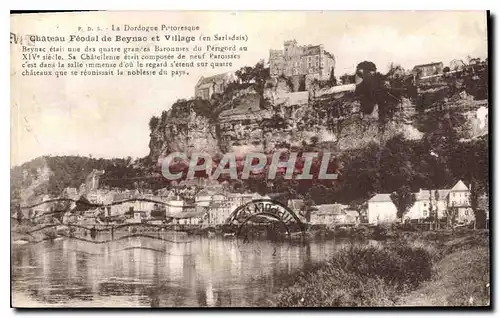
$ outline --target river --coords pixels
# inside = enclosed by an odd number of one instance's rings
[[[330,257],[339,249],[351,243],[347,241],[322,241],[303,244],[287,242],[245,241],[218,237],[192,237],[169,233],[163,233],[157,236],[169,241],[163,241],[148,237],[132,237],[100,244],[68,238],[60,238],[35,244],[14,245],[12,249],[12,299],[14,307],[198,307],[202,306],[221,307],[270,306],[268,294],[291,273],[309,264],[319,262]],[[94,239],[98,242],[111,238],[103,234]]]

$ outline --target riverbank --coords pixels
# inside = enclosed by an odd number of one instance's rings
[[[270,305],[280,307],[294,306],[305,307],[401,306],[488,306],[490,301],[489,282],[489,239],[487,231],[467,231],[455,232],[441,231],[443,232],[400,233],[399,237],[376,246],[354,246],[344,250],[327,262],[315,265],[298,272],[287,279],[291,285],[281,287],[271,296]]]
[[[290,225],[286,228],[280,224],[271,223],[267,224],[246,224],[242,227],[235,224],[227,224],[211,226],[203,225],[183,225],[167,224],[159,225],[147,223],[125,223],[123,224],[99,224],[95,226],[75,224],[12,224],[12,233],[13,241],[20,241],[31,242],[55,238],[61,236],[87,237],[91,233],[107,233],[113,235],[121,235],[140,234],[155,235],[166,232],[183,233],[189,235],[211,237],[215,236],[226,237],[239,237],[248,240],[260,240],[275,241],[294,240],[307,241],[337,239],[372,240],[380,240],[395,239],[403,233],[422,233],[422,230],[401,228],[396,225],[381,225],[377,226],[364,224],[326,226],[328,225],[305,224],[301,227],[296,225]]]

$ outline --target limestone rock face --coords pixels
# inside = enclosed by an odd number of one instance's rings
[[[338,152],[362,148],[373,142],[381,143],[401,133],[406,139],[416,140],[421,139],[429,127],[434,127],[430,119],[442,116],[433,112],[444,111],[440,108],[418,114],[415,107],[410,100],[404,98],[394,116],[391,120],[381,122],[378,117],[378,106],[376,105],[371,114],[361,114],[360,103],[355,96],[353,85],[338,86],[306,92],[294,92],[282,81],[275,80],[264,90],[262,98],[255,90],[249,88],[233,93],[231,99],[221,102],[213,101],[205,103],[203,107],[213,107],[211,111],[204,111],[192,101],[183,101],[179,104],[186,109],[182,112],[173,108],[165,120],[161,121],[151,132],[149,158],[155,161],[164,157],[172,152],[184,152],[189,155],[194,152],[205,152],[212,155],[233,152],[242,154],[250,152],[272,151],[314,144]],[[470,107],[463,110],[453,109],[464,114],[472,111]],[[458,130],[469,130],[463,125],[459,125]],[[474,116],[480,105],[472,108]],[[198,107],[196,112],[187,110]],[[481,120],[484,120],[483,110]]]

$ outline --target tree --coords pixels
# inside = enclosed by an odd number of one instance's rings
[[[316,208],[312,207],[315,205],[314,199],[313,201],[311,194],[309,192],[305,194],[304,201],[304,205],[302,209],[303,209],[303,215],[307,223],[309,223],[310,222],[311,212],[316,211]]]
[[[396,207],[397,211],[397,216],[403,223],[403,218],[404,216],[414,204],[416,200],[415,194],[411,192],[411,189],[407,186],[403,186],[389,196]]]
[[[451,227],[452,231],[454,231],[454,227],[458,213],[458,207],[450,206],[448,206],[446,210],[446,214],[448,226]]]
[[[369,61],[363,61],[358,64],[356,68],[356,73],[360,72],[361,71],[363,73],[369,72],[373,72],[373,73],[377,71],[377,67],[376,66],[373,62]]]
[[[436,210],[435,215],[436,219],[436,223],[438,230],[439,228],[439,213],[438,208],[439,210],[439,205],[438,205],[440,197],[439,195],[439,191],[436,190],[435,193]]]
[[[337,85],[337,79],[335,78],[334,67],[332,67],[330,75],[329,82],[330,85],[335,86]]]
[[[386,77],[390,78],[395,79],[402,77],[405,75],[405,71],[403,67],[401,65],[391,62],[388,67],[389,69],[387,73],[386,72]]]
[[[431,222],[431,224],[434,223],[435,220],[434,209],[432,197],[432,190],[429,189],[429,218]]]
[[[160,120],[158,117],[154,116],[150,118],[149,125],[150,131],[153,131],[156,127],[158,124]]]
[[[355,76],[351,75],[350,75],[346,73],[341,76],[340,75],[340,79],[342,83],[342,85],[350,84],[354,82],[353,77]]]
[[[264,106],[264,93],[265,83],[267,79],[268,79],[270,75],[268,66],[266,69],[263,61],[260,61],[253,67],[246,66],[241,68],[235,72],[236,77],[244,84],[250,84],[252,81],[256,92],[260,95],[260,107],[263,108]]]
[[[475,217],[474,224],[474,229],[476,229],[476,225],[479,213],[478,210],[478,200],[479,196],[478,192],[478,187],[476,182],[473,178],[471,181],[470,190],[470,205]]]

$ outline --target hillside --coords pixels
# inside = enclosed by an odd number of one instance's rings
[[[209,100],[179,100],[159,116],[151,118],[149,125],[150,130],[149,155],[133,163],[130,158],[109,160],[70,156],[56,157],[42,157],[12,169],[11,193],[13,198],[34,196],[46,193],[58,196],[65,187],[78,187],[93,169],[104,170],[101,184],[105,187],[160,189],[170,184],[160,173],[161,160],[171,152],[206,152],[214,156],[230,152],[242,154],[254,151],[270,153],[276,150],[291,151],[327,151],[335,154],[334,160],[340,176],[336,181],[312,180],[294,181],[279,179],[273,181],[257,178],[244,181],[224,180],[233,191],[247,191],[288,193],[292,197],[308,197],[317,204],[333,202],[351,203],[363,201],[376,192],[390,192],[407,183],[414,188],[446,187],[461,179],[468,183],[475,182],[483,192],[488,189],[488,170],[487,67],[479,75],[444,76],[436,80],[408,85],[408,78],[399,78],[372,72],[357,71],[363,78],[355,84],[336,86],[331,83],[317,82],[307,91],[293,91],[293,86],[286,78],[270,79],[264,66],[258,64],[253,68],[246,68],[245,79],[228,85],[222,94],[213,94]],[[359,65],[370,65],[369,61]]]
[[[51,196],[59,196],[66,187],[79,188],[80,185],[85,182],[87,176],[95,169],[104,170],[105,174],[101,178],[101,185],[104,187],[135,188],[141,180],[146,174],[144,170],[134,167],[130,158],[120,159],[98,159],[86,157],[74,156],[46,156],[37,158],[11,169],[11,200],[20,200],[25,203],[40,195],[47,194]]]
[[[320,83],[308,91],[294,92],[285,78],[256,80],[253,84],[240,81],[221,94],[214,94],[210,100],[179,100],[159,118],[154,117],[150,123],[151,132],[149,162],[157,164],[157,170],[162,159],[171,152],[209,152],[212,156],[229,152],[238,153],[284,151],[328,151],[336,154],[341,172],[341,180],[333,184],[316,180],[308,185],[304,180],[300,185],[282,179],[268,185],[262,180],[249,180],[242,183],[230,181],[240,188],[262,192],[293,192],[292,195],[316,192],[316,203],[327,201],[349,202],[365,199],[375,192],[391,192],[407,182],[416,188],[443,187],[450,185],[460,178],[468,182],[477,181],[483,190],[487,188],[488,159],[488,121],[481,110],[487,109],[487,68],[481,68],[482,72],[473,76],[464,72],[460,77],[454,75],[417,83],[417,86],[407,85],[407,80],[377,73],[366,73],[359,84],[336,86]],[[465,172],[464,167],[472,167]]]

